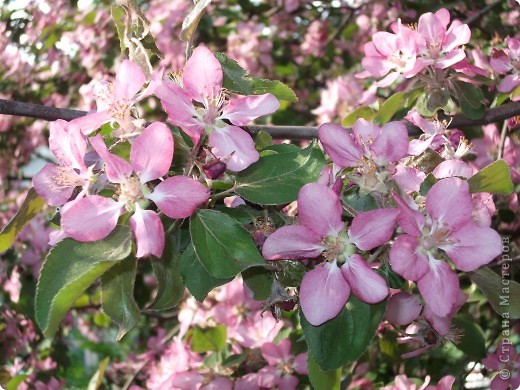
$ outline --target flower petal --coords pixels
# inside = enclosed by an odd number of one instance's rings
[[[458,178],[446,178],[433,185],[427,195],[426,204],[426,209],[428,213],[436,223],[446,226],[451,230],[456,230],[465,224],[471,218],[472,210],[472,203],[471,196],[469,192],[469,186],[467,182]]]
[[[90,142],[93,148],[104,161],[107,176],[110,182],[115,183],[122,183],[126,181],[128,177],[130,177],[132,173],[132,168],[128,162],[122,158],[109,152],[102,137],[99,134],[90,138]]]
[[[416,281],[423,277],[426,272],[428,272],[428,259],[417,252],[419,242],[417,238],[411,235],[406,234],[397,237],[389,253],[392,270],[406,279]]]
[[[75,174],[75,171],[70,171],[66,168],[58,166],[49,162],[33,177],[32,184],[35,190],[46,202],[48,204],[52,206],[60,206],[66,203],[73,193],[74,186],[68,185],[64,185],[58,182],[64,170],[66,174]]]
[[[280,104],[277,98],[273,95],[268,93],[263,95],[247,96],[235,99],[232,99],[228,105],[224,107],[223,112],[220,118],[229,120],[233,124],[239,126],[246,125],[253,120],[261,116],[268,115],[279,109]]]
[[[391,237],[394,231],[399,213],[399,209],[378,209],[360,213],[358,213],[354,218],[350,228],[348,231],[350,242],[354,244],[361,250],[370,250],[387,242]]]
[[[172,134],[168,127],[164,124],[159,122],[154,122],[147,127],[134,141],[131,148],[130,160],[133,171],[139,174],[139,179],[142,184],[161,177],[168,173],[173,158],[174,148],[174,142]]]
[[[287,225],[277,230],[267,238],[263,245],[262,252],[263,256],[268,260],[291,259],[303,259],[314,258],[320,255],[325,248],[321,244],[322,238],[312,230],[302,225]]]
[[[96,195],[92,195],[67,204],[62,208],[61,215],[61,227],[66,235],[78,241],[85,242],[96,241],[107,237],[116,225],[122,208],[121,204],[112,199]]]
[[[110,121],[111,117],[106,110],[90,113],[82,117],[77,118],[70,121],[70,123],[75,125],[79,127],[84,135],[88,135],[99,128],[104,124]]]
[[[418,296],[409,294],[404,292],[400,292],[391,296],[388,302],[387,309],[385,315],[385,319],[389,321],[390,323],[398,325],[405,325],[409,324],[417,318],[422,310],[422,306],[419,300]]]
[[[279,363],[284,361],[291,357],[290,349],[291,347],[291,343],[289,339],[283,339],[279,344],[275,344],[271,342],[264,343],[261,348],[262,355],[267,362],[271,365],[275,366]]]
[[[114,101],[125,100],[132,100],[136,94],[142,87],[146,81],[146,76],[137,64],[129,60],[124,60],[119,66],[116,72],[116,79],[114,83]]]
[[[459,270],[466,272],[473,271],[482,266],[490,262],[502,252],[502,240],[499,234],[495,230],[485,226],[478,226],[475,222],[470,221],[460,229],[450,235],[449,239],[452,244],[448,245],[440,246],[448,255],[450,259]]]
[[[390,162],[398,161],[403,157],[407,155],[409,145],[408,140],[408,133],[405,125],[401,122],[389,122],[382,127],[379,135],[370,146],[370,149],[373,155],[375,162],[379,165],[384,165]]]
[[[311,229],[323,238],[329,236],[337,236],[340,231],[344,229],[344,224],[341,219],[342,211],[342,207],[338,196],[333,190],[326,186],[316,183],[310,183],[303,186],[300,191],[298,197],[298,215],[301,224]]]
[[[423,298],[434,314],[443,317],[447,316],[451,311],[453,306],[456,302],[460,291],[459,283],[457,275],[452,271],[450,267],[446,262],[437,260],[430,260],[428,270],[422,278],[418,280],[417,285]]]
[[[62,120],[58,120],[50,124],[49,139],[49,148],[60,162],[65,166],[69,168],[74,168],[82,171],[87,170],[83,159],[84,159],[87,145],[85,137],[81,132],[81,129],[76,125]]]
[[[350,294],[350,288],[343,276],[341,270],[337,267],[336,262],[330,263],[327,262],[306,273],[301,283],[299,294],[301,307],[306,319],[312,326],[318,326],[338,315],[344,307]]]
[[[165,243],[165,236],[164,229],[159,216],[154,211],[148,210],[142,210],[137,203],[136,205],[136,209],[130,220],[130,225],[136,240],[137,249],[136,254],[137,259],[151,254],[159,258],[161,258]]]
[[[183,74],[183,84],[185,89],[191,97],[199,102],[203,103],[209,99],[217,99],[222,89],[223,74],[221,64],[210,50],[204,46],[199,46],[194,50],[192,55],[186,63]]]
[[[364,302],[371,304],[377,303],[385,299],[389,293],[389,289],[384,278],[371,268],[369,264],[358,254],[353,254],[341,268],[341,272],[348,283],[354,295]]]
[[[190,216],[199,205],[207,201],[210,195],[209,190],[201,183],[193,179],[182,176],[175,176],[167,179],[157,185],[152,193],[146,197],[153,201],[159,208],[162,212],[171,218],[185,218]]]
[[[321,125],[318,129],[319,138],[331,160],[336,164],[342,167],[355,167],[363,156],[363,151],[354,141],[346,129],[331,123],[326,123]]]
[[[212,153],[219,158],[231,157],[227,163],[227,167],[229,170],[237,172],[243,170],[259,159],[259,154],[255,147],[254,142],[249,134],[240,128],[233,126],[228,126],[214,130],[209,136],[209,144],[212,148]]]

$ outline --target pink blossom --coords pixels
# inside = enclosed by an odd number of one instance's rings
[[[426,215],[411,208],[394,194],[394,198],[400,208],[399,224],[405,233],[397,238],[389,253],[393,270],[405,278],[417,282],[418,287],[427,304],[436,315],[444,317],[452,311],[460,291],[458,279],[455,273],[446,262],[442,261],[441,249],[458,269],[467,272],[472,271],[489,262],[501,252],[501,239],[497,232],[487,226],[480,226],[472,220],[472,201],[467,182],[458,178],[446,178],[433,185],[426,197]]]
[[[364,50],[365,56],[362,61],[362,65],[365,71],[359,74],[358,77],[385,77],[376,83],[380,87],[386,87],[392,84],[402,74],[406,79],[414,76],[422,70],[422,65],[417,68],[416,63],[418,52],[418,45],[421,40],[421,36],[415,31],[401,24],[400,19],[393,29],[395,33],[383,32],[377,32],[373,35],[372,40],[364,45]]]
[[[410,324],[413,321],[419,316],[422,310],[422,306],[417,296],[402,292],[398,292],[390,297],[385,315],[385,319],[393,324],[402,325]]]
[[[421,35],[423,39],[419,41],[419,54],[421,57],[418,61],[418,68],[422,70],[429,65],[433,65],[435,68],[444,69],[453,65],[465,59],[466,55],[462,46],[469,42],[471,35],[469,27],[458,20],[454,20],[449,27],[450,19],[450,15],[447,9],[443,8],[434,13],[425,13],[419,18],[417,30]]]
[[[509,93],[520,84],[520,40],[515,38],[506,38],[505,43],[506,41],[507,48],[503,50],[495,50],[492,54],[490,64],[494,71],[499,74],[507,74],[505,78],[499,83],[498,90],[503,93]],[[519,96],[517,98],[513,98],[513,100],[518,100]]]
[[[44,166],[33,178],[33,186],[38,194],[43,197],[48,204],[52,206],[60,206],[66,203],[72,195],[75,187],[82,187],[82,197],[88,189],[91,173],[87,167],[84,160],[87,148],[87,143],[86,138],[81,132],[79,127],[73,123],[69,123],[63,120],[57,120],[56,122],[52,122],[50,126],[49,147],[61,165],[49,163]]]
[[[390,122],[381,127],[373,124],[363,119],[358,119],[354,124],[350,133],[347,129],[331,123],[322,124],[318,130],[319,138],[331,160],[340,167],[351,167],[356,168],[353,174],[348,177],[354,181],[367,193],[372,191],[387,192],[386,180],[393,173],[394,163],[407,155],[408,147],[408,134],[403,122]]]
[[[341,219],[342,209],[338,195],[332,189],[317,183],[310,183],[301,188],[298,198],[298,209],[300,225],[290,225],[280,228],[267,238],[263,247],[263,255],[268,260],[291,259],[307,259],[317,257],[323,253],[326,261],[305,274],[300,287],[300,305],[308,321],[313,325],[317,326],[337,316],[347,301],[351,290],[362,301],[373,304],[382,301],[388,294],[388,288],[384,279],[372,269],[366,261],[356,252],[356,248],[363,250],[370,250],[385,243],[392,236],[398,212],[396,209],[381,209],[360,213],[355,217],[348,231]]]
[[[104,161],[108,179],[119,187],[117,200],[96,195],[89,196],[67,204],[63,207],[61,225],[65,234],[79,241],[86,242],[99,240],[107,236],[115,227],[122,210],[131,211],[130,225],[137,242],[137,258],[152,254],[160,258],[164,247],[164,230],[159,217],[154,210],[145,210],[150,201],[154,202],[162,212],[171,218],[185,218],[191,215],[199,205],[209,199],[209,191],[200,183],[193,179],[182,176],[171,177],[161,182],[152,190],[147,183],[165,176],[168,172],[173,156],[173,137],[166,125],[156,122],[146,128],[133,142],[130,154],[130,162],[110,153],[100,135],[91,138],[91,144]]]
[[[501,339],[494,354],[489,354],[482,362],[487,368],[494,371],[498,371],[491,382],[490,386],[491,390],[498,390],[517,389],[520,385],[520,355],[516,353],[515,346],[511,344],[508,339]],[[504,376],[503,373],[508,374]]]
[[[131,111],[133,104],[141,99],[135,95],[141,90],[146,81],[146,76],[138,65],[128,60],[124,60],[119,66],[116,72],[116,78],[114,83],[103,81],[99,82],[95,85],[94,92],[96,99],[97,107],[97,111],[71,121],[71,122],[80,127],[83,133],[87,135],[100,127],[104,124],[114,120],[120,126],[114,134],[119,135],[131,134],[135,133],[136,129]]]
[[[228,169],[235,171],[243,170],[258,160],[259,156],[250,135],[239,127],[247,124],[260,116],[271,114],[279,108],[279,102],[272,94],[249,96],[228,100],[226,94],[222,89],[223,73],[220,63],[210,50],[203,46],[199,46],[187,62],[182,75],[182,87],[172,82],[165,81],[155,89],[155,93],[161,100],[163,106],[173,124],[181,127],[192,139],[194,143],[198,143],[203,134],[207,134],[212,151],[215,156],[221,158],[229,158],[227,165]],[[195,106],[193,100],[204,107]]]

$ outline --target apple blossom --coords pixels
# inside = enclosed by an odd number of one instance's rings
[[[417,282],[418,287],[427,304],[436,315],[444,317],[450,313],[457,300],[460,291],[458,279],[455,273],[446,262],[442,261],[443,253],[453,262],[457,269],[467,272],[472,271],[489,262],[501,252],[501,238],[495,230],[485,226],[480,226],[472,220],[473,205],[467,182],[458,178],[446,178],[433,185],[427,195],[425,205],[426,215],[417,210],[413,210],[394,193],[394,198],[400,208],[399,224],[405,234],[398,236],[390,251],[390,259],[393,270],[405,278]]]
[[[341,219],[342,209],[338,195],[331,189],[318,183],[312,183],[304,185],[298,194],[298,210],[300,225],[291,225],[280,228],[267,238],[263,247],[263,256],[269,260],[292,259],[306,259],[315,258],[323,254],[326,261],[305,274],[300,287],[300,306],[310,324],[317,326],[337,316],[347,301],[351,290],[361,300],[367,303],[376,303],[386,298],[388,290],[385,280],[371,268],[361,255],[356,253],[356,247],[363,251],[372,249],[385,243],[392,235],[398,213],[398,209],[381,209],[360,213],[355,217],[348,231]]]
[[[137,241],[137,258],[152,254],[160,258],[164,247],[164,230],[159,217],[155,211],[144,209],[149,205],[149,201],[153,201],[163,213],[172,218],[185,218],[191,215],[199,205],[209,199],[209,191],[200,183],[193,179],[182,176],[171,177],[161,182],[152,190],[147,183],[162,177],[168,173],[173,156],[173,137],[166,125],[157,122],[148,126],[133,142],[130,154],[130,164],[120,157],[110,153],[100,135],[91,138],[91,144],[104,161],[109,181],[117,185],[117,200],[96,195],[89,196],[67,204],[63,207],[61,220],[63,232],[68,236],[80,241],[86,242],[99,240],[105,237],[115,228],[122,210],[131,212],[130,225]]]
[[[279,108],[279,102],[273,95],[267,94],[237,98],[228,100],[227,93],[222,89],[223,73],[221,64],[209,49],[203,46],[199,46],[194,50],[192,55],[186,64],[182,76],[182,86],[172,82],[165,81],[155,88],[155,93],[159,98],[172,123],[182,128],[196,145],[204,134],[208,136],[212,153],[219,158],[230,157],[226,167],[232,171],[241,171],[258,160],[259,156],[250,135],[239,127],[247,124],[251,121],[261,116],[271,114]]]

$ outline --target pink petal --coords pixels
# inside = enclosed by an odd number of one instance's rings
[[[422,236],[422,230],[425,224],[425,219],[424,215],[420,212],[416,210],[411,209],[409,205],[404,202],[397,194],[393,193],[393,197],[398,206],[400,213],[398,217],[399,226],[402,228],[405,233],[418,237]]]
[[[159,216],[154,211],[148,210],[142,210],[137,203],[136,206],[136,210],[130,220],[130,225],[136,240],[137,249],[136,254],[137,259],[151,254],[159,258],[161,258],[165,243],[165,236],[164,229]]]
[[[426,204],[426,209],[428,213],[437,224],[445,226],[452,231],[464,225],[471,217],[472,209],[472,203],[471,196],[469,192],[469,186],[467,182],[458,178],[446,178],[433,185],[427,195]]]
[[[422,310],[422,306],[417,296],[402,292],[400,292],[391,296],[388,302],[387,309],[385,315],[386,320],[393,324],[401,325],[405,325],[409,324],[417,318]]]
[[[258,383],[258,373],[252,373],[245,375],[238,379],[237,380],[235,384],[235,390],[260,390],[260,386]]]
[[[75,174],[74,171],[70,171],[66,168],[58,166],[49,162],[33,177],[32,184],[36,191],[46,202],[48,204],[52,206],[60,206],[66,203],[67,201],[72,195],[75,186],[60,184],[60,177],[62,177],[64,171],[69,174]]]
[[[359,145],[369,144],[380,135],[381,129],[380,127],[360,117],[353,125],[352,130],[356,140]]]
[[[372,36],[372,41],[377,52],[386,57],[388,57],[396,54],[397,50],[397,43],[398,37],[394,34],[386,32],[377,32]]]
[[[359,254],[353,254],[341,268],[341,272],[348,283],[354,295],[364,302],[370,304],[374,304],[383,300],[388,296],[389,290],[385,279],[369,266],[369,265]]]
[[[299,381],[297,377],[289,374],[284,374],[278,379],[277,384],[277,389],[282,390],[296,390]]]
[[[75,125],[79,127],[84,135],[88,135],[94,131],[98,129],[104,124],[108,122],[112,119],[108,111],[105,110],[100,112],[90,113],[85,116],[79,118],[73,119],[70,123]]]
[[[436,16],[430,12],[421,15],[419,19],[417,31],[424,37],[427,43],[434,43],[432,44],[440,43],[443,41],[446,31],[445,27],[439,21]]]
[[[212,148],[212,153],[219,158],[231,157],[227,163],[227,167],[229,170],[237,172],[243,170],[259,159],[259,154],[255,147],[254,142],[249,134],[240,128],[233,126],[225,126],[227,127],[215,129],[209,136],[209,144]]]
[[[460,21],[454,20],[452,24],[448,30],[442,46],[444,52],[448,53],[454,50],[456,47],[464,45],[468,43],[471,37],[471,30],[467,24],[462,24]]]
[[[427,304],[425,308],[423,314],[424,317],[441,336],[446,336],[451,330],[452,323],[452,319],[460,309],[467,300],[468,296],[460,291],[457,300],[448,315],[443,317],[436,315]]]
[[[490,61],[490,65],[493,70],[497,73],[502,74],[507,73],[511,68],[510,60],[507,54],[502,50],[494,50],[491,57]]]
[[[440,179],[450,177],[460,177],[469,178],[473,176],[473,170],[471,166],[465,162],[461,160],[455,159],[447,160],[442,162],[434,169],[432,173],[436,178]]]
[[[417,283],[419,290],[425,301],[430,308],[436,315],[444,317],[450,313],[459,295],[460,289],[457,275],[451,269],[449,265],[445,262],[437,260],[429,260],[429,269],[421,279]]]
[[[470,221],[457,231],[452,233],[449,237],[451,243],[440,247],[448,254],[450,259],[459,270],[467,272],[473,271],[490,262],[502,252],[502,241],[500,236],[495,230],[485,226],[478,226],[475,222]]]
[[[442,8],[435,12],[435,16],[439,23],[446,29],[450,21],[450,15],[449,11],[445,8]]]
[[[308,375],[307,354],[308,353],[301,353],[296,356],[293,363],[293,367],[296,372],[301,375]]]
[[[168,127],[164,124],[159,122],[154,122],[145,129],[134,141],[131,148],[130,159],[133,171],[139,174],[140,182],[143,184],[166,175],[168,172],[173,158],[174,148],[174,143],[172,134]]]
[[[299,294],[301,308],[308,322],[314,326],[318,326],[338,315],[344,307],[350,294],[350,289],[335,261],[332,263],[325,263],[306,273],[301,283]]]
[[[508,93],[512,91],[516,86],[520,85],[520,75],[515,74],[512,74],[508,75],[502,80],[497,88],[499,92],[506,93]]]
[[[140,67],[136,64],[128,60],[124,60],[119,66],[116,72],[116,79],[114,83],[114,101],[125,100],[132,100],[136,94],[142,87],[146,81],[146,77]]]
[[[220,118],[229,120],[233,124],[239,126],[246,125],[253,120],[261,116],[268,115],[279,109],[280,104],[277,98],[271,94],[263,94],[263,95],[240,97],[242,98],[232,99],[228,105],[224,107],[223,112]]]
[[[398,183],[399,187],[405,192],[419,192],[420,186],[426,177],[425,173],[417,169],[410,167],[405,167],[400,165],[396,167],[397,172],[393,176],[394,180]]]
[[[429,137],[424,140],[416,139],[414,139],[409,142],[408,151],[407,153],[413,156],[417,156],[424,152],[425,150],[429,148],[432,143],[437,140],[438,135],[434,135]]]
[[[185,66],[183,74],[183,84],[185,89],[192,98],[203,103],[208,99],[213,99],[218,97],[221,91],[223,76],[222,68],[220,63],[209,49],[204,46],[198,46],[195,50]]]
[[[394,231],[399,213],[399,209],[378,209],[357,214],[354,218],[348,233],[351,244],[352,243],[362,250],[370,250],[387,242],[391,237]]]
[[[408,133],[405,125],[401,122],[389,122],[382,127],[379,135],[371,145],[370,148],[374,156],[374,161],[380,165],[384,165],[389,162],[398,161],[407,154],[408,148]]]
[[[342,167],[355,167],[361,159],[363,155],[362,149],[357,145],[355,143],[352,138],[345,129],[337,125],[331,123],[327,123],[320,126],[318,130],[319,138],[331,160],[336,164]]]
[[[90,142],[93,148],[104,161],[107,176],[111,183],[124,183],[132,173],[132,168],[126,160],[109,152],[103,139],[100,134],[90,138]]]
[[[271,365],[275,366],[279,363],[283,362],[287,360],[291,357],[290,348],[291,350],[291,343],[289,339],[283,339],[278,345],[271,342],[264,343],[261,348],[262,355],[267,362]]]
[[[400,74],[399,72],[395,71],[388,73],[388,75],[382,79],[377,82],[376,81],[376,86],[380,88],[385,88],[389,86],[399,78]]]
[[[326,186],[316,183],[310,183],[303,186],[300,191],[298,197],[298,215],[301,224],[309,228],[322,237],[332,236],[336,237],[340,231],[344,229],[344,224],[341,219],[342,212],[342,208],[339,197],[333,190]]]
[[[262,252],[263,256],[268,260],[291,259],[305,259],[314,258],[320,255],[325,248],[322,245],[322,237],[310,229],[302,225],[287,225],[277,230],[267,238],[263,245]]]
[[[436,63],[435,67],[440,69],[444,69],[458,63],[459,62],[465,59],[466,57],[465,51],[462,49],[458,49],[450,52],[446,55],[440,60]]]
[[[392,270],[406,279],[416,281],[423,277],[426,272],[428,272],[428,259],[424,256],[418,253],[419,242],[417,238],[407,234],[398,237],[395,241],[389,253]]]
[[[201,183],[193,179],[182,176],[175,176],[167,179],[157,185],[152,193],[146,197],[153,201],[163,213],[172,218],[187,218],[195,211],[197,207],[208,200],[210,195],[209,190]]]
[[[121,204],[112,199],[96,195],[92,195],[67,204],[62,208],[61,215],[61,227],[66,235],[78,241],[85,242],[96,241],[107,237],[116,225],[122,208]]]
[[[83,159],[85,155],[87,145],[85,137],[81,132],[81,129],[76,125],[62,120],[58,120],[50,124],[49,139],[49,147],[58,160],[65,166],[70,168],[74,168],[82,171],[87,170]]]

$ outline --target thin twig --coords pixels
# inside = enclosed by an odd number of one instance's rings
[[[488,5],[463,21],[464,24],[471,25],[482,17],[494,8],[504,2],[502,1],[504,0],[496,0],[496,1]]]
[[[503,156],[505,145],[505,144],[507,133],[508,126],[507,121],[504,121],[501,132],[500,142],[498,146],[497,159],[498,160],[500,160]]]
[[[62,109],[14,101],[0,99],[0,114],[24,116],[51,121],[59,119],[70,120],[87,115],[89,112],[67,109]],[[447,116],[441,119],[446,119],[449,124],[447,128],[462,128],[489,124],[503,121],[515,116],[520,116],[520,101],[505,104],[494,108],[488,109],[482,118],[478,119],[469,119],[462,115]],[[268,132],[273,138],[280,139],[306,139],[317,138],[318,134],[317,127],[309,126],[265,126],[255,125],[243,127],[253,135],[261,131]],[[417,134],[422,133],[420,129],[407,121],[403,121],[405,124],[410,134]]]

